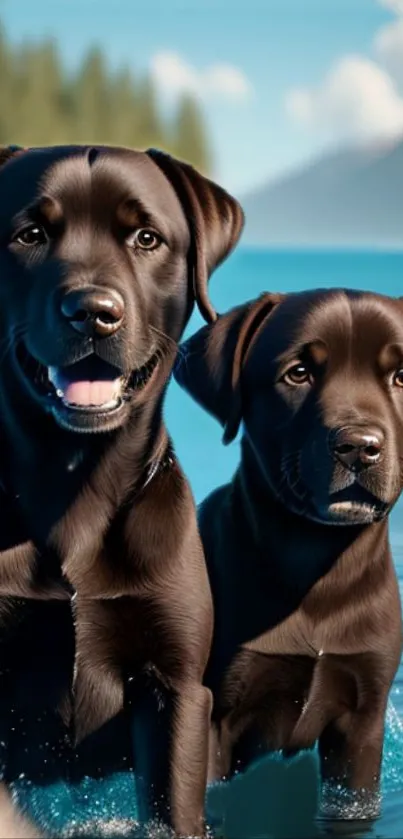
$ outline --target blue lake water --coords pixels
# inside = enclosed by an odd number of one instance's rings
[[[403,253],[336,251],[278,251],[250,250],[241,248],[213,275],[210,285],[211,297],[216,308],[220,312],[254,297],[263,291],[299,291],[307,288],[343,286],[373,291],[395,296],[403,295]],[[221,445],[221,428],[172,382],[168,394],[166,413],[167,424],[174,440],[178,456],[191,482],[196,500],[200,502],[213,488],[229,479],[235,469],[239,455],[239,446],[237,442],[228,447]],[[383,816],[368,836],[397,838],[403,836],[403,669],[401,665],[392,693],[387,725],[383,774]],[[394,556],[398,570],[401,592],[403,588],[403,500],[394,509],[391,519],[391,534]],[[191,334],[203,324],[197,312],[190,322],[187,334]]]

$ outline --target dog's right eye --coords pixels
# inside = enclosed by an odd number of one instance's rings
[[[21,245],[25,247],[34,247],[45,244],[47,243],[48,239],[44,229],[40,226],[33,223],[22,230],[13,238],[13,242]]]
[[[304,364],[300,363],[301,364],[296,364],[288,369],[282,378],[285,383],[291,386],[296,386],[303,385],[307,383],[312,383],[312,376],[308,368]]]
[[[393,379],[393,383],[396,387],[403,388],[403,369],[398,369],[394,374]]]
[[[142,228],[135,231],[128,237],[126,241],[129,247],[151,251],[156,249],[161,245],[162,241],[161,236],[151,229],[146,228]]]

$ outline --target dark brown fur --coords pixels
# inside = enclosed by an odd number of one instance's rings
[[[0,173],[1,495],[0,512],[1,674],[0,721],[5,777],[9,782],[22,771],[36,783],[123,768],[135,760],[140,787],[140,812],[143,820],[162,819],[179,835],[202,835],[204,828],[203,807],[207,772],[207,736],[211,707],[210,692],[202,684],[212,633],[212,602],[191,492],[173,453],[162,419],[163,397],[179,341],[196,300],[206,319],[216,318],[207,293],[207,277],[234,245],[242,228],[242,211],[229,195],[189,167],[154,150],[147,153],[105,148],[59,147],[30,150],[15,156],[4,151]],[[89,412],[67,408],[50,385],[38,384],[34,372],[78,364],[85,355],[91,364],[111,364],[128,383],[116,410]],[[123,307],[122,325],[110,332],[108,319],[95,331],[93,316],[69,315],[73,293],[85,294]],[[131,233],[139,228],[157,231],[159,244],[150,253],[128,244]],[[24,756],[24,743],[31,743],[30,754]],[[16,730],[13,713],[23,721]],[[140,369],[142,378],[133,379],[133,371]]]
[[[241,462],[231,483],[216,490],[201,505],[199,521],[212,587],[215,612],[214,642],[206,680],[214,695],[211,776],[229,776],[267,751],[282,750],[289,755],[319,742],[322,781],[344,786],[358,796],[365,789],[364,811],[368,817],[376,813],[386,705],[402,649],[401,611],[398,587],[388,540],[388,514],[403,488],[403,301],[368,293],[321,290],[291,295],[268,294],[223,316],[211,326],[206,326],[184,344],[175,374],[179,383],[224,426],[226,443],[233,439],[242,420]],[[363,448],[354,449],[351,435],[359,433]],[[289,369],[292,376],[302,375],[302,382],[289,381]],[[375,440],[373,449],[365,443],[368,434]]]

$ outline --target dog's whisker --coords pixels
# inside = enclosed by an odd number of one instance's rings
[[[154,326],[149,327],[153,333],[159,337],[163,339],[164,344],[168,346],[170,350],[173,350],[176,354],[178,350],[178,344],[168,335],[163,331]],[[165,347],[161,347],[162,352]]]
[[[282,475],[281,490],[287,489],[291,491],[291,493],[298,496],[298,500],[302,504],[309,498],[310,494],[308,490],[301,480],[300,471],[300,452],[297,450],[288,450],[282,455],[281,462],[281,471]]]
[[[24,336],[27,328],[23,324],[19,324],[12,327],[9,334],[0,342],[0,362],[1,364],[12,349],[17,340],[21,340]]]
[[[179,359],[181,363],[186,361],[188,357],[188,352],[181,346],[183,345],[179,345],[177,351],[177,355],[178,361]]]

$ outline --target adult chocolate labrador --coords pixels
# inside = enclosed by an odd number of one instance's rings
[[[215,603],[214,643],[206,681],[214,696],[211,774],[226,777],[267,751],[282,750],[288,755],[319,742],[321,775],[326,787],[344,786],[343,813],[367,818],[377,813],[385,711],[389,692],[402,649],[401,606],[388,538],[388,515],[403,488],[403,300],[345,290],[315,291],[287,295],[267,294],[224,315],[186,342],[177,365],[176,379],[225,429],[224,442],[231,442],[243,420],[240,464],[231,483],[214,491],[201,505],[200,524]]]
[[[142,820],[160,819],[180,835],[201,835],[204,830],[203,808],[207,770],[207,749],[211,696],[202,684],[212,633],[212,602],[191,492],[175,458],[163,421],[163,397],[179,341],[196,300],[206,320],[216,317],[207,295],[207,277],[237,242],[242,226],[242,212],[236,201],[189,166],[158,152],[69,146],[24,151],[2,150],[0,175],[1,493],[0,593],[1,737],[6,780],[11,781],[22,771],[34,782],[54,777],[63,755],[73,781],[78,770],[67,734],[72,732],[75,744],[91,742],[92,759],[101,774],[109,764],[120,765],[111,736],[106,746],[101,733],[125,710],[130,710],[130,727],[138,777]],[[27,742],[24,766],[19,757]]]

